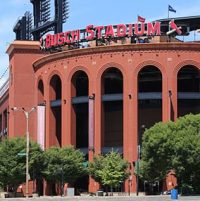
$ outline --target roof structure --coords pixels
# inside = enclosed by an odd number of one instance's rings
[[[190,16],[184,17],[170,18],[155,20],[156,21],[162,22],[161,23],[161,31],[162,33],[166,33],[168,31],[169,27],[169,23],[171,20],[175,20],[174,21],[177,25],[182,27],[182,35],[189,35],[189,32],[194,31],[200,29],[200,15],[196,16]]]

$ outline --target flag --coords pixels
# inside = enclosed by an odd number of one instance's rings
[[[144,23],[145,22],[145,18],[142,17],[138,15],[138,22],[140,22]]]
[[[168,5],[168,11],[170,11],[176,13],[176,10],[170,5]]]

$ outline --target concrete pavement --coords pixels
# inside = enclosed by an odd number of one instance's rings
[[[170,195],[166,195],[164,196],[138,196],[140,197],[133,196],[127,197],[129,196],[123,197],[125,196],[112,196],[104,197],[106,196],[100,197],[95,197],[97,196],[92,197],[86,196],[65,197],[53,197],[49,196],[47,197],[31,198],[25,199],[27,198],[10,198],[0,199],[2,201],[15,201],[13,200],[19,201],[23,201],[27,200],[34,201],[105,201],[103,200],[112,201],[172,201]],[[200,201],[200,196],[179,196],[178,200],[181,201]]]

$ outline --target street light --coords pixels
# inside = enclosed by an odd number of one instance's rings
[[[140,165],[141,152],[142,138],[142,134],[143,134],[146,127],[145,125],[141,125],[141,131],[137,133],[139,134],[139,135],[137,139],[138,140],[137,143],[137,160],[135,164],[136,172],[137,172],[136,177],[136,194],[138,197],[139,193],[139,181]]]
[[[130,197],[130,191],[132,180],[132,176],[130,175],[128,179],[128,194]]]
[[[57,170],[58,176],[61,176],[61,190],[60,188],[61,192],[61,196],[64,196],[64,175],[63,166],[62,166]]]
[[[14,107],[12,108],[11,109],[11,110],[16,111],[22,111],[24,113],[26,120],[26,198],[28,198],[28,189],[29,173],[29,116],[32,112],[36,110],[36,107],[32,107],[29,111],[26,111],[24,107],[20,108],[21,107]]]

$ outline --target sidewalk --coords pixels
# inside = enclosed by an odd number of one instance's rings
[[[10,198],[0,199],[2,201],[10,201],[8,200],[15,201],[13,200],[22,201],[28,200],[41,201],[46,201],[51,200],[51,201],[55,200],[56,201],[65,201],[63,200],[70,201],[68,200],[77,201],[88,201],[86,200],[93,201],[100,201],[104,200],[115,201],[172,201],[170,195],[166,195],[164,196],[124,196],[104,196],[100,197],[94,196],[83,196],[65,197],[56,196],[54,197],[48,196],[44,196],[37,198],[27,198],[29,199],[23,198]],[[183,201],[200,201],[200,196],[179,196],[178,200]]]

